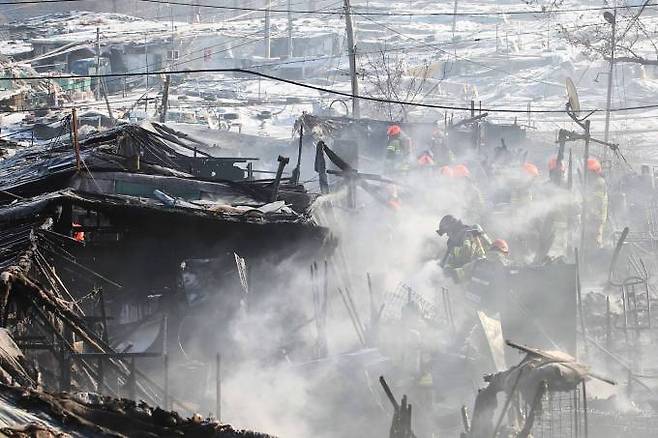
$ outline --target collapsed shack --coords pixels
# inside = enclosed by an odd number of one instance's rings
[[[181,325],[193,304],[181,278],[184,266],[191,261],[217,259],[222,270],[229,272],[245,286],[236,307],[248,308],[250,302],[258,299],[259,291],[246,285],[250,277],[286,259],[316,257],[334,247],[327,230],[314,224],[310,211],[314,197],[306,192],[303,186],[282,178],[280,171],[275,180],[235,181],[193,175],[201,160],[212,161],[212,157],[188,155],[185,142],[135,125],[125,125],[81,141],[77,150],[72,145],[37,147],[17,151],[0,170],[0,322],[38,367],[44,387],[63,391],[86,390],[114,397],[125,396],[167,409],[173,407],[190,413],[208,402],[204,400],[184,398],[195,392],[206,394],[203,379],[180,396],[168,380],[170,369],[184,379],[185,369],[176,362],[181,352]],[[208,356],[231,345],[218,345],[215,338],[198,340],[209,347]],[[146,436],[169,436],[150,431]]]
[[[504,436],[512,436],[526,438],[530,436],[544,436],[545,429],[549,431],[549,436],[578,436],[580,432],[584,436],[588,436],[586,381],[591,378],[596,378],[611,384],[615,382],[592,375],[587,366],[578,362],[570,355],[557,351],[544,351],[515,344],[508,341],[508,345],[526,354],[525,358],[517,365],[505,371],[486,376],[487,387],[479,391],[474,406],[472,424],[465,418],[466,437],[478,438]],[[497,396],[502,392],[505,396],[504,405],[499,409]]]
[[[14,342],[6,329],[0,329],[0,432],[2,436],[13,437],[97,436],[118,437],[133,436],[156,437],[174,437],[178,436],[213,437],[260,437],[267,438],[267,435],[244,431],[236,431],[228,424],[219,424],[214,418],[204,419],[197,415],[187,419],[182,418],[176,413],[152,407],[145,403],[124,399],[116,399],[91,393],[59,394],[44,391],[39,387],[38,374]]]
[[[447,118],[434,122],[396,122],[401,128],[403,133],[408,136],[417,155],[426,150],[433,150],[438,142],[446,144],[458,155],[464,155],[471,150],[479,152],[492,150],[501,145],[501,138],[505,146],[513,149],[530,147],[531,143],[526,139],[526,127],[515,122],[511,124],[502,124],[488,121],[486,113],[472,111],[471,117],[457,121]],[[361,165],[365,168],[372,168],[371,161],[379,162],[383,159],[388,141],[387,128],[393,123],[389,121],[362,118],[357,120],[345,117],[325,117],[305,113],[296,121],[296,129],[302,128],[308,144],[321,140],[325,142],[350,164],[357,167]]]

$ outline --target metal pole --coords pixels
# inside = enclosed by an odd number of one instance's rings
[[[292,8],[291,10],[292,4],[292,0],[288,0],[288,41],[287,54],[288,58],[293,58],[293,23]]]
[[[349,64],[353,101],[352,117],[356,119],[360,118],[360,109],[358,97],[359,93],[358,88],[358,81],[356,69],[356,48],[354,38],[353,24],[351,14],[351,9],[350,0],[344,0],[344,4],[346,25],[347,42],[348,46]]]
[[[218,353],[216,356],[216,413],[217,421],[221,423],[221,355]]]
[[[98,76],[100,73],[100,59],[101,55],[100,42],[100,29],[98,26],[96,29],[96,79],[96,83],[95,96],[96,100],[100,100],[100,92],[101,80]]]
[[[588,409],[587,398],[586,383],[583,379],[582,385],[583,407],[583,422],[584,422],[583,426],[584,426],[583,430],[584,434],[583,433],[584,438],[588,438]]]
[[[264,57],[268,59],[271,58],[271,38],[270,34],[271,26],[271,0],[266,0],[265,23],[265,30],[264,28],[265,36],[265,52]]]
[[[615,6],[613,16],[614,18],[612,24],[611,51],[610,61],[609,66],[608,83],[607,87],[606,110],[605,124],[604,141],[608,143],[609,136],[610,112],[614,74],[615,55],[616,39],[616,26],[617,10]],[[604,155],[607,156],[607,148],[604,148]]]
[[[581,239],[580,243],[581,253],[581,258],[582,266],[586,266],[586,260],[587,242],[585,242],[586,236],[586,215],[587,205],[589,172],[588,169],[589,149],[590,141],[590,119],[585,122],[585,140],[583,162],[583,176],[582,199],[581,230]]]
[[[586,357],[588,354],[588,350],[586,338],[587,336],[586,332],[586,328],[584,316],[584,309],[582,297],[581,270],[580,271],[581,266],[578,248],[575,248],[576,276],[577,274],[577,301],[579,320],[580,325],[582,334],[582,343]],[[578,349],[576,345],[576,357]]]
[[[455,41],[456,24],[458,5],[458,0],[455,0],[454,3],[453,17],[452,26],[452,40]]]
[[[149,79],[149,72],[148,49],[148,30],[145,36],[145,71],[146,75],[145,76],[146,86],[145,103],[144,108],[146,113],[148,110],[148,101]]]
[[[169,400],[169,365],[168,356],[166,353],[163,355],[164,367],[164,384],[163,386],[164,390],[163,405],[164,410],[168,410]]]

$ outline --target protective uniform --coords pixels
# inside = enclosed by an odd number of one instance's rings
[[[453,165],[454,187],[454,192],[458,195],[463,208],[466,220],[477,222],[482,219],[484,210],[484,199],[480,191],[471,178],[470,170],[464,164]]]
[[[386,170],[404,170],[408,164],[410,152],[411,152],[409,139],[405,136],[403,136],[401,129],[398,125],[392,125],[387,129],[388,143],[386,149]]]
[[[501,239],[496,239],[488,248],[486,254],[486,258],[474,262],[474,267],[471,274],[471,281],[468,287],[469,292],[480,300],[481,304],[485,307],[498,310],[503,301],[506,290],[507,292],[509,268],[511,263],[508,257],[509,251],[508,245],[506,241]]]
[[[456,282],[461,282],[467,279],[470,275],[470,263],[486,257],[486,249],[491,243],[488,237],[479,225],[470,226],[463,223],[451,215],[447,215],[442,218],[437,233],[441,236],[448,234],[447,250],[441,263],[442,267],[450,272]]]
[[[602,170],[600,162],[594,158],[589,158],[587,164],[588,174],[584,206],[583,219],[585,222],[585,244],[595,248],[601,248],[603,244],[603,235],[608,216],[608,195],[606,182],[602,175]]]

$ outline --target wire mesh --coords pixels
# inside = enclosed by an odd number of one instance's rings
[[[573,438],[584,437],[585,425],[585,414],[583,409],[582,396],[582,390],[579,385],[575,390],[566,392],[560,392],[548,391],[543,395],[541,406],[536,415],[534,424],[532,430],[532,436],[536,438]]]
[[[382,313],[382,319],[390,321],[401,319],[403,308],[409,305],[413,305],[423,319],[444,323],[448,322],[448,309],[442,308],[448,306],[448,303],[444,297],[441,308],[426,299],[420,294],[404,283],[400,283],[395,290],[389,291],[384,298],[384,309]]]

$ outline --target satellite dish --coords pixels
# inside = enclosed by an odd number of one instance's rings
[[[568,103],[570,108],[572,112],[578,112],[581,110],[580,103],[577,91],[575,86],[573,82],[570,78],[566,78],[566,86],[568,97]]]

